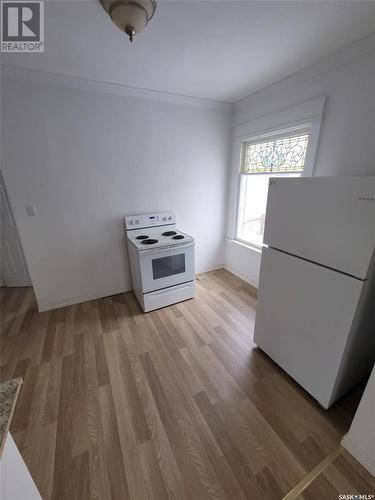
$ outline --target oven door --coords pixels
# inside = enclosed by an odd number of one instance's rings
[[[142,292],[146,293],[194,280],[195,275],[194,254],[194,242],[157,249],[143,250],[139,253],[142,286]]]

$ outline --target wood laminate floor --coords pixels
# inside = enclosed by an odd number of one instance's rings
[[[32,288],[2,289],[1,380],[22,376],[24,382],[11,426],[11,432],[44,499],[114,500],[173,499],[281,499],[329,454],[336,449],[353,416],[360,391],[353,391],[326,413],[309,396],[252,343],[256,301],[254,289],[224,270],[217,270],[197,282],[197,295],[195,299],[146,314],[142,313],[132,292],[38,314]],[[302,494],[300,498],[335,499],[341,487],[337,470],[326,469]],[[345,485],[362,494],[375,486],[371,478],[357,463],[355,472],[343,453],[339,454],[337,469],[347,479]],[[344,472],[349,466],[351,474]]]

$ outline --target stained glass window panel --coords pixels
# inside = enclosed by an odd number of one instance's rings
[[[307,133],[299,136],[286,137],[261,143],[247,143],[245,149],[245,155],[242,172],[248,174],[288,173],[297,172],[302,172],[304,167],[309,136]]]

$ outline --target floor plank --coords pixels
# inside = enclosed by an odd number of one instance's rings
[[[337,498],[341,495],[353,495],[353,498],[360,498],[360,495],[367,498],[373,498],[375,490],[375,480],[347,451],[343,450],[339,455],[297,498],[300,500],[314,500],[318,498],[323,500],[333,498]]]
[[[256,303],[256,290],[225,270],[216,270],[198,282],[195,299],[146,314],[142,312],[133,294],[127,293],[38,314],[32,288],[2,289],[0,296],[2,315],[0,367],[2,380],[22,375],[24,382],[11,426],[14,438],[44,500],[87,499],[113,500],[174,499],[281,499],[338,446],[352,419],[363,385],[353,391],[326,412],[252,342]],[[343,452],[322,474],[301,493],[301,498],[337,498],[338,487],[360,493],[374,486],[363,468]]]

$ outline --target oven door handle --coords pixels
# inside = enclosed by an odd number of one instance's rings
[[[171,245],[145,250],[140,250],[140,254],[141,256],[146,255],[159,253],[165,251],[169,251],[172,249],[180,250],[194,246],[194,241],[191,241],[193,242],[178,244]]]

